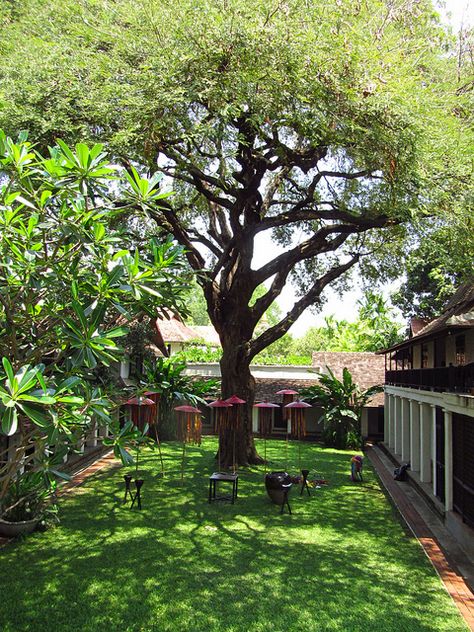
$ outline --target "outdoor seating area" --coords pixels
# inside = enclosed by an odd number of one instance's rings
[[[364,483],[350,481],[352,453],[303,442],[300,456],[310,471],[309,482],[316,471],[329,485],[311,488],[311,495],[301,494],[295,484],[291,497],[292,514],[281,514],[265,493],[264,466],[239,469],[238,502],[208,503],[207,486],[215,465],[216,439],[204,438],[201,445],[188,446],[186,476],[181,484],[181,443],[162,443],[165,475],[163,478],[157,450],[144,453],[139,474],[144,481],[141,512],[123,503],[123,469],[117,462],[94,475],[62,501],[62,523],[53,530],[35,534],[0,549],[0,591],[9,596],[2,606],[2,632],[31,631],[31,613],[35,613],[35,632],[66,629],[74,631],[109,629],[137,630],[258,630],[263,632],[308,630],[420,631],[433,630],[461,632],[467,628],[416,540],[404,530],[369,465],[364,470]],[[266,446],[270,469],[281,470],[285,463],[284,441],[269,440]],[[292,476],[298,474],[298,442],[289,442],[289,471]],[[257,439],[257,449],[263,449],[263,441]]]

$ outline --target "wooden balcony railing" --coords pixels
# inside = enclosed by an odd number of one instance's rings
[[[386,371],[386,384],[429,390],[469,393],[474,391],[474,363],[462,366],[454,366],[433,368],[395,370]]]

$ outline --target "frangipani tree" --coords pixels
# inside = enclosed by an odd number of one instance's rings
[[[11,126],[37,129],[46,143],[59,129],[66,139],[88,136],[106,141],[117,157],[131,157],[145,170],[167,174],[178,194],[160,207],[148,206],[149,216],[185,246],[188,263],[202,274],[197,278],[206,299],[208,314],[222,341],[222,397],[236,394],[248,403],[237,447],[238,463],[259,462],[252,439],[251,414],[255,385],[249,368],[252,358],[284,334],[308,306],[321,303],[326,286],[340,281],[363,260],[404,233],[400,227],[438,208],[447,209],[444,185],[464,173],[473,135],[468,126],[468,92],[457,90],[457,61],[453,44],[428,0],[309,2],[305,0],[183,0],[176,4],[153,0],[141,4],[126,0],[90,2],[27,0],[9,14],[0,45],[4,53],[1,93],[22,95],[0,113]],[[293,276],[301,295],[277,323],[257,331],[261,318]],[[254,290],[263,284],[268,290],[253,303]],[[267,252],[267,259],[256,265],[255,252]],[[267,246],[273,238],[281,248]]]
[[[181,248],[152,239],[133,248],[127,226],[144,196],[155,204],[162,197],[135,174],[122,179],[118,170],[110,165],[101,145],[78,144],[74,151],[61,141],[45,155],[39,154],[23,135],[17,143],[0,132],[0,355],[3,359],[0,371],[0,411],[1,433],[11,438],[9,449],[0,455],[0,515],[7,510],[13,488],[21,478],[41,474],[46,487],[53,485],[66,451],[74,448],[97,423],[111,423],[111,414],[116,406],[110,365],[121,360],[124,352],[117,343],[128,331],[125,323],[140,314],[157,315],[157,307],[184,311],[180,293],[183,286]],[[126,458],[127,435],[121,432],[113,443],[119,456]]]

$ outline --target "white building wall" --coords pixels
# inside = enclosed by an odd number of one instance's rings
[[[390,416],[388,423],[390,431],[389,437],[385,437],[385,446],[391,452],[401,457],[402,461],[412,461],[412,469],[415,476],[422,483],[431,483],[431,495],[435,498],[436,480],[436,439],[435,435],[436,407],[440,408],[444,411],[445,465],[445,503],[444,508],[446,512],[452,511],[453,462],[452,455],[452,414],[455,413],[471,417],[474,424],[474,396],[447,392],[443,393],[386,385],[385,392],[390,401],[385,414]]]

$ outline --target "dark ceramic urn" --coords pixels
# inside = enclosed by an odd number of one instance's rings
[[[280,471],[278,472],[274,472],[268,473],[265,477],[265,484],[267,492],[270,498],[275,504],[282,505],[284,500],[284,495],[288,485],[291,484],[291,478],[287,472]]]

